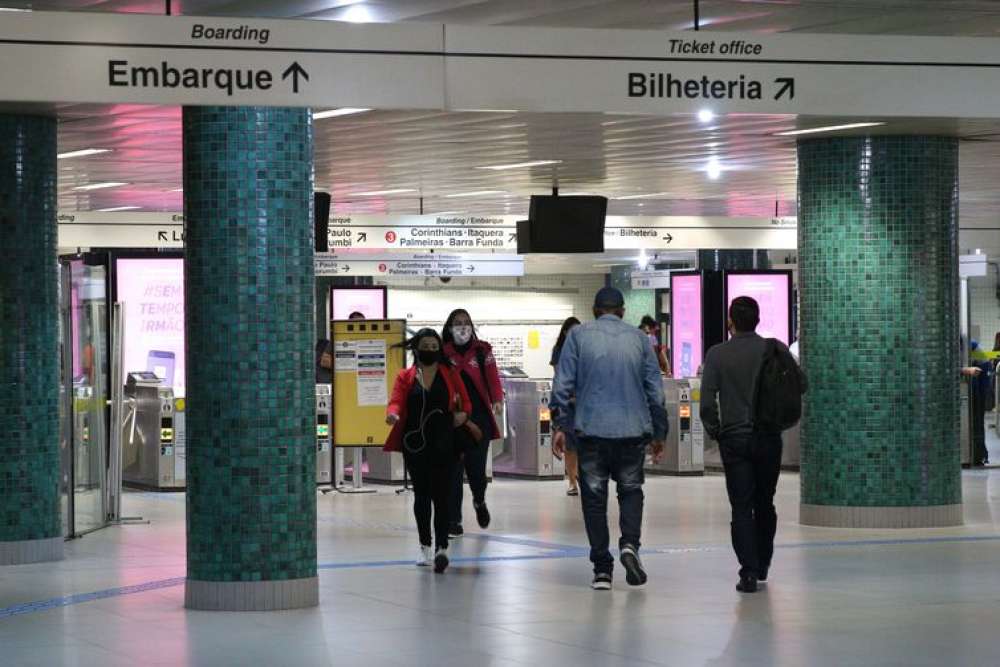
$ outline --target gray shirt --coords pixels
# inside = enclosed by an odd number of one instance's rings
[[[701,394],[700,415],[706,432],[717,440],[720,435],[737,435],[753,433],[753,401],[755,388],[766,348],[766,340],[755,333],[737,333],[727,342],[714,346],[708,351],[704,363]]]

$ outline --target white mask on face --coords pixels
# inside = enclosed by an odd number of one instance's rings
[[[455,342],[460,346],[468,344],[472,337],[472,326],[463,325],[463,326],[452,326],[452,332]]]

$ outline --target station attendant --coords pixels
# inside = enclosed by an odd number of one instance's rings
[[[451,527],[451,535],[456,537],[465,533],[462,524],[463,476],[468,477],[478,524],[483,530],[489,526],[491,518],[485,499],[487,485],[486,467],[490,441],[500,437],[497,416],[502,408],[503,393],[495,358],[491,346],[478,338],[475,327],[468,312],[463,309],[457,309],[448,316],[443,329],[444,353],[450,365],[459,373],[471,400],[472,408],[470,419],[483,433],[478,440],[468,440],[461,445],[463,465],[456,469],[453,484]]]
[[[421,548],[416,565],[428,567],[433,560],[435,573],[443,573],[448,566],[450,502],[454,472],[458,466],[457,433],[470,429],[473,438],[481,439],[481,433],[468,417],[471,407],[465,386],[457,374],[443,362],[441,338],[433,329],[423,329],[404,345],[414,353],[416,364],[400,372],[395,382],[387,411],[386,421],[392,428],[384,449],[388,451],[402,451],[414,487],[414,510]]]
[[[567,491],[567,496],[579,496],[578,477],[579,472],[578,467],[577,446],[575,432],[570,430],[566,432],[565,459],[565,466],[569,487]],[[582,323],[575,317],[569,317],[564,321],[557,341],[553,349],[550,364],[554,369],[558,370],[559,361],[565,341],[570,331]],[[558,423],[558,416],[553,414],[553,422]]]

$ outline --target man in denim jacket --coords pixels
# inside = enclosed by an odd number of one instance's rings
[[[610,537],[607,521],[608,479],[616,480],[620,511],[620,551],[627,582],[632,586],[643,585],[647,577],[638,555],[644,499],[643,493],[645,453],[650,442],[657,459],[662,455],[668,424],[659,365],[652,347],[642,331],[623,322],[624,298],[619,290],[604,287],[596,296],[594,306],[595,321],[575,327],[566,339],[561,354],[552,395],[551,407],[557,416],[558,431],[553,440],[554,453],[561,457],[565,444],[565,431],[572,429],[577,433],[582,504],[595,575],[591,586],[596,590],[611,590],[614,560],[609,550]]]

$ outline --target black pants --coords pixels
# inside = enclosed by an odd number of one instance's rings
[[[474,502],[478,504],[484,503],[487,486],[486,466],[490,440],[486,439],[466,448],[462,462],[455,466],[452,482],[451,505],[451,520],[453,524],[462,524],[462,509],[464,494],[464,480],[467,475]]]
[[[629,545],[639,549],[644,501],[643,485],[646,444],[645,439],[610,440],[580,437],[578,441],[579,477],[583,514],[591,550],[590,557],[595,573],[612,573],[614,565],[614,560],[609,550],[610,542],[607,514],[609,478],[616,481],[619,504],[621,536],[618,547]]]
[[[979,383],[974,381],[969,385],[970,409],[970,426],[972,442],[972,466],[981,466],[988,461],[988,450],[986,446],[985,431],[986,392],[979,387]]]
[[[731,536],[734,549],[739,560],[741,576],[759,576],[769,569],[773,555],[777,516],[773,501],[779,476],[782,451],[781,434],[755,434],[724,436],[720,439],[720,447],[726,478],[726,484],[732,510]]]
[[[404,458],[412,482],[414,494],[414,510],[421,546],[432,546],[432,534],[431,529],[433,513],[433,544],[439,549],[448,547],[449,510],[448,506],[451,490],[451,481],[458,463],[449,457],[436,457],[426,452],[416,455],[404,451]]]

